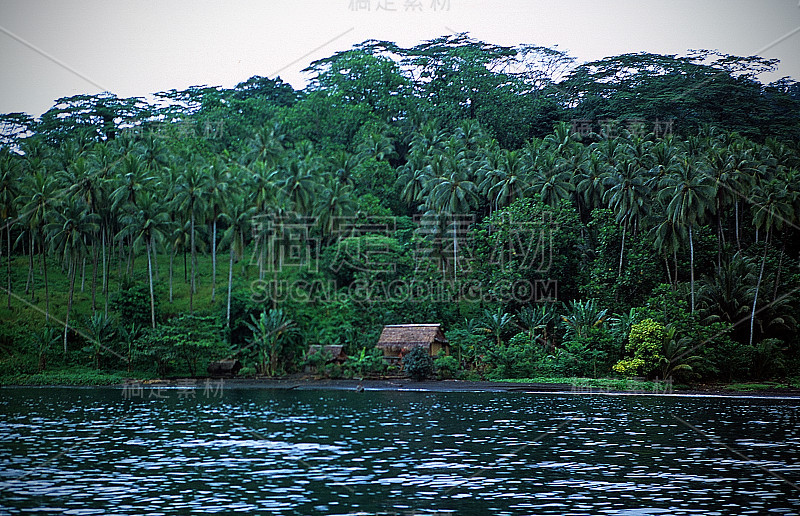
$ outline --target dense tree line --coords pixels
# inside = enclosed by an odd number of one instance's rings
[[[798,224],[800,209],[800,102],[797,84],[788,80],[764,86],[756,78],[776,62],[698,52],[687,57],[635,54],[579,65],[562,51],[534,46],[502,47],[458,35],[429,41],[411,48],[372,40],[311,64],[312,83],[300,92],[278,79],[255,77],[230,89],[203,86],[124,100],[107,93],[63,98],[38,120],[19,113],[5,115],[0,167],[0,211],[7,294],[3,341],[6,367],[21,371],[80,360],[80,346],[90,344],[96,366],[197,372],[198,360],[238,353],[265,375],[293,371],[302,365],[308,344],[343,344],[353,355],[372,346],[383,323],[444,322],[462,368],[496,377],[548,375],[637,375],[686,380],[793,376],[800,366]],[[41,316],[23,315],[24,302],[41,308]],[[60,328],[58,357],[53,354],[56,321]],[[427,287],[424,297],[409,295],[418,285]],[[84,302],[75,314],[76,293]]]

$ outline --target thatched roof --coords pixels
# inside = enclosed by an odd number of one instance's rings
[[[307,356],[310,356],[319,352],[323,349],[327,352],[331,354],[333,358],[339,357],[342,353],[343,345],[324,345],[326,346],[318,345],[310,345]]]
[[[412,348],[416,346],[420,346],[428,348],[435,342],[446,344],[447,342],[441,329],[441,324],[406,324],[404,325],[388,325],[384,327],[378,342],[376,346],[384,348]]]

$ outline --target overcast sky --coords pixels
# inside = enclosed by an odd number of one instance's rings
[[[190,0],[186,1],[154,0],[120,1],[110,0],[2,0],[0,10],[0,113],[23,111],[38,116],[53,105],[54,98],[108,90],[124,98],[203,84],[230,87],[254,75],[280,76],[298,89],[304,86],[306,77],[299,72],[311,62],[368,39],[390,40],[406,46],[453,32],[468,32],[477,39],[506,46],[528,43],[560,48],[582,62],[630,52],[681,54],[690,49],[714,49],[734,55],[758,55],[782,60],[777,74],[763,78],[770,81],[787,75],[800,80],[800,5],[797,0],[596,0],[592,1],[482,0]]]

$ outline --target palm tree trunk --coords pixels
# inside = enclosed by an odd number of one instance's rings
[[[457,247],[456,222],[454,219],[453,224],[454,224],[453,229],[453,249],[454,255],[453,259],[454,275],[454,282],[457,281]]]
[[[34,261],[35,245],[33,235],[33,233],[29,233],[29,270],[28,281],[30,285],[31,302],[35,301],[35,280],[34,273],[35,265]],[[26,285],[26,293],[29,291],[27,283]]]
[[[739,205],[738,200],[734,202],[735,210],[735,233],[737,245],[737,250],[741,250],[740,234],[739,227]]]
[[[63,340],[64,350],[64,356],[66,359],[67,349],[67,340],[69,325],[69,319],[73,301],[75,282],[75,278],[77,271],[77,265],[76,260],[72,259],[69,266],[70,272],[69,271],[70,279],[70,290],[68,300],[68,304],[65,321]]]
[[[754,337],[754,322],[759,291],[763,276],[768,248],[765,242],[765,247],[756,288],[751,312],[750,323],[750,330],[749,343],[752,348]]]
[[[230,328],[231,312],[232,281],[234,261],[234,249],[233,242],[231,242],[229,265],[228,281],[227,302],[226,316],[227,318],[227,327]]]
[[[674,275],[675,286],[677,286],[678,278],[678,269],[677,252],[677,248],[673,249],[673,253]]]
[[[153,262],[153,266],[154,278],[155,281],[159,281],[159,276],[158,255],[156,243],[152,234],[150,238],[151,244],[151,250]]]
[[[622,240],[621,245],[620,257],[619,262],[618,275],[621,275],[622,271],[624,251],[626,233],[627,229],[627,217],[623,226]]]
[[[173,301],[173,268],[175,252],[174,244],[169,251],[169,271],[168,275],[169,277],[169,302],[172,303]]]
[[[82,259],[81,264],[81,293],[85,292],[85,278],[86,258],[85,255]]]
[[[694,252],[693,243],[692,226],[690,223],[689,228],[690,250],[690,276],[691,298],[691,312],[694,313],[695,309],[695,300],[694,265]]]
[[[718,259],[717,268],[718,274],[721,269],[722,248],[724,241],[724,237],[722,225],[722,217],[720,205],[719,200],[717,202],[717,209],[718,217],[717,215],[718,236],[718,240],[717,244],[718,250]]]
[[[92,259],[93,257],[92,272],[91,294],[92,302],[92,308],[93,312],[96,312],[96,297],[97,275],[98,269],[97,265],[98,259],[97,254],[96,239],[92,246]]]
[[[211,303],[215,303],[216,285],[216,245],[217,223],[217,218],[215,217],[213,222],[212,237],[212,284]]]
[[[151,324],[153,329],[155,329],[155,314],[154,299],[153,280],[152,265],[151,252],[151,248],[150,239],[146,239],[146,249],[148,261],[149,290],[150,296],[151,320]]]
[[[777,298],[778,288],[780,283],[780,279],[786,243],[786,239],[783,239],[779,260],[777,271],[774,284],[773,293],[773,303]]]
[[[12,290],[11,277],[11,254],[10,231],[10,221],[8,218],[6,223],[7,245],[7,261],[6,259],[7,267],[7,307],[10,311],[11,307]]]
[[[109,303],[108,296],[107,250],[106,239],[107,230],[103,227],[101,236],[103,276],[102,281],[102,291],[104,299],[104,316],[108,317],[108,307]]]
[[[665,254],[664,259],[664,261],[666,270],[668,277],[668,281],[671,286],[673,284],[671,272],[669,262],[667,257]]]
[[[195,217],[194,213],[193,208],[189,208],[192,210],[191,217],[191,232],[190,236],[191,256],[191,273],[190,294],[189,307],[190,313],[193,313],[193,297],[195,289],[195,275],[196,271],[195,262]]]
[[[47,264],[46,259],[47,251],[43,245],[42,248],[42,257],[43,271],[45,291],[45,309],[46,321],[49,321],[49,286],[47,272]]]

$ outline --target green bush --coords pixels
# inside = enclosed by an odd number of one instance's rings
[[[123,285],[121,290],[110,297],[110,309],[119,315],[119,321],[123,321],[126,324],[135,323],[142,326],[151,326],[151,320],[149,284],[140,282]],[[156,317],[156,321],[160,321],[160,305],[159,301],[161,296],[155,294],[154,301]]]
[[[429,378],[433,373],[433,360],[428,351],[424,348],[420,346],[416,346],[407,354],[403,358],[403,366],[405,373],[409,375],[413,380],[420,381]]]
[[[434,361],[434,366],[439,379],[450,379],[454,378],[459,368],[458,360],[454,356],[440,354]]]
[[[363,377],[373,374],[382,374],[386,368],[383,353],[380,349],[374,347],[370,349],[362,348],[359,354],[350,356],[347,360],[344,365],[345,370],[352,371],[354,376]]]
[[[650,319],[646,319],[641,322],[633,325],[626,347],[626,351],[632,354],[632,358],[620,360],[613,367],[614,371],[628,376],[649,375],[666,359],[662,354],[662,350],[667,334],[664,324]]]

